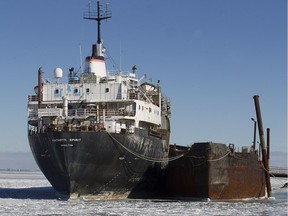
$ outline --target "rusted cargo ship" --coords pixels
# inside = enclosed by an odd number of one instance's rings
[[[132,67],[131,71],[126,72],[120,71],[107,71],[105,61],[105,50],[100,35],[100,22],[111,17],[109,10],[103,11],[98,0],[96,12],[90,11],[84,14],[85,19],[97,21],[98,32],[97,43],[92,45],[92,54],[85,59],[84,70],[76,71],[72,68],[67,71],[68,81],[63,82],[63,72],[61,68],[56,68],[54,72],[55,81],[44,81],[42,67],[38,71],[38,85],[34,88],[36,94],[28,96],[28,139],[34,157],[39,167],[54,188],[58,191],[71,197],[90,196],[101,199],[108,199],[144,197],[153,195],[157,191],[159,182],[168,163],[168,157],[170,130],[170,105],[168,100],[161,92],[160,83],[154,84],[143,77],[138,79],[136,66]]]

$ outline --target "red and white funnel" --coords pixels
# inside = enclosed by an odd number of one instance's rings
[[[93,44],[92,49],[92,55],[87,57],[86,58],[86,63],[85,61],[86,66],[85,67],[85,71],[89,73],[93,73],[96,75],[97,79],[98,80],[107,75],[106,72],[106,68],[104,56],[104,52],[102,48],[102,43],[98,44]]]
[[[85,71],[96,74],[97,79],[97,83],[101,78],[106,76],[106,68],[104,56],[104,50],[101,39],[100,29],[101,21],[112,17],[109,12],[110,11],[105,11],[104,15],[102,10],[100,10],[100,5],[98,0],[97,2],[97,13],[90,12],[90,11],[84,15],[84,19],[94,20],[97,21],[98,32],[97,36],[98,36],[97,40],[97,44],[93,44],[92,49],[92,55],[86,58],[86,62]]]

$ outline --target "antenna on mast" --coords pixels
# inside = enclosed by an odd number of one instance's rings
[[[90,11],[90,7],[91,5],[89,0],[89,11],[84,13],[84,19],[93,20],[97,21],[97,28],[98,32],[97,37],[97,44],[101,44],[101,36],[100,29],[101,21],[107,19],[111,18],[112,16],[111,11],[108,10],[108,3],[106,3],[105,10],[105,12],[102,12],[104,11],[99,8],[102,7],[102,6],[98,0],[97,3],[97,12],[93,11]]]
[[[91,5],[91,1],[89,0],[88,5],[89,12],[88,10],[89,14],[90,13]]]
[[[80,72],[83,73],[82,66],[83,68],[82,57],[82,47],[80,43],[79,48],[80,54],[79,52],[80,56]]]

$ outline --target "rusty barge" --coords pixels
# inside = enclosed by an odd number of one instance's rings
[[[258,154],[248,147],[244,147],[241,152],[236,152],[233,144],[226,145],[224,144],[209,142],[205,142],[201,143],[194,143],[190,148],[181,146],[170,146],[170,155],[173,156],[184,154],[185,156],[177,160],[169,162],[169,167],[167,170],[166,183],[168,194],[166,196],[181,199],[185,198],[186,199],[203,199],[207,198],[211,200],[229,200],[253,198],[261,198],[265,196],[265,178],[263,170],[262,162],[258,160]]]
[[[165,196],[180,199],[201,199],[206,198],[212,200],[238,200],[271,197],[272,193],[270,180],[269,167],[270,129],[267,129],[267,147],[265,142],[263,128],[261,113],[260,109],[259,96],[255,94],[254,98],[257,121],[253,120],[254,122],[254,140],[252,146],[243,146],[241,152],[236,152],[234,144],[225,145],[225,144],[209,142],[195,143],[190,147],[186,147],[174,145],[170,145],[169,156],[173,158],[182,155],[182,157],[177,160],[170,161],[167,168],[165,183]],[[256,150],[256,126],[257,122],[260,140],[259,150]]]

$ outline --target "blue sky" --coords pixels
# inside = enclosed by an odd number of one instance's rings
[[[287,0],[183,0],[179,1],[165,0],[148,0],[144,1],[122,0],[109,0],[109,6],[112,11],[112,18],[102,23],[102,38],[106,47],[119,67],[128,72],[135,63],[138,68],[138,78],[145,74],[155,82],[160,79],[163,92],[170,98],[172,106],[172,126],[171,143],[186,145],[200,141],[213,141],[227,144],[233,143],[238,147],[252,145],[253,135],[253,123],[250,118],[255,116],[253,95],[259,94],[264,128],[271,127],[271,151],[287,152]],[[1,118],[0,131],[1,135],[0,152],[30,152],[27,136],[27,128],[26,97],[34,93],[33,89],[37,82],[37,69],[43,67],[45,78],[52,78],[54,68],[61,67],[66,75],[70,67],[79,68],[80,64],[79,45],[82,47],[83,58],[90,54],[91,46],[96,40],[96,23],[83,19],[83,12],[87,10],[88,1],[70,0],[53,1],[35,0],[5,0],[0,2],[0,18],[1,33],[0,37],[1,81],[0,90],[1,104],[0,108]],[[113,68],[107,59],[107,69]],[[92,5],[96,5],[94,0]]]

